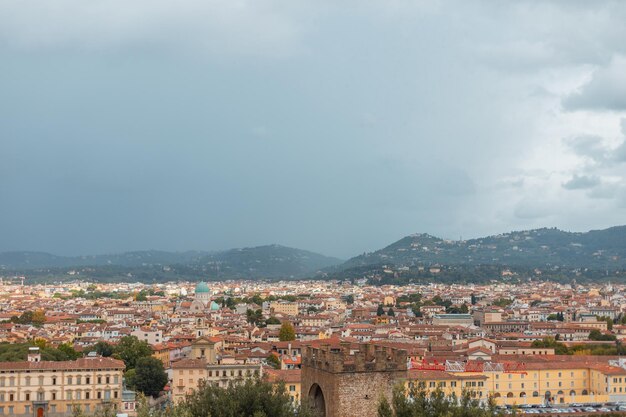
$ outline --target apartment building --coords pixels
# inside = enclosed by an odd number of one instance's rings
[[[95,356],[83,358],[73,361],[42,361],[37,348],[31,348],[27,361],[17,362],[0,362],[0,415],[8,415],[20,417],[62,417],[71,415],[73,407],[79,406],[87,413],[91,413],[106,403],[120,410],[122,401],[122,377],[125,366],[123,361]]]

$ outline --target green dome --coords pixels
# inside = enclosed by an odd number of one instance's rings
[[[212,301],[210,305],[210,310],[215,311],[219,310],[220,308],[220,306],[214,301]]]
[[[195,292],[196,294],[201,293],[209,293],[210,291],[208,284],[202,281],[196,285]]]

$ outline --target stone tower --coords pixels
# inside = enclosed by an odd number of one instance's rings
[[[351,348],[351,343],[343,342],[339,348],[328,345],[317,347],[305,346],[302,355],[302,396],[309,399],[309,403],[316,409],[321,417],[377,417],[377,408],[382,395],[391,402],[393,385],[407,378],[407,353],[403,350],[371,344],[359,344],[357,350]]]

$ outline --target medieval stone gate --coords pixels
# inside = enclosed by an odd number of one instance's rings
[[[403,350],[370,344],[351,345],[350,343],[342,343],[338,346],[324,345],[317,347],[305,346],[302,355],[302,394],[317,411],[320,417],[376,417],[378,404],[383,395],[390,401],[394,384],[405,379],[407,375],[407,353]]]

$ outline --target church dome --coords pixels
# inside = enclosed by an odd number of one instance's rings
[[[202,281],[196,285],[195,292],[196,294],[201,293],[209,293],[210,291],[208,284]]]
[[[219,304],[218,304],[214,301],[212,301],[210,305],[210,310],[215,311],[219,310],[220,308]]]

